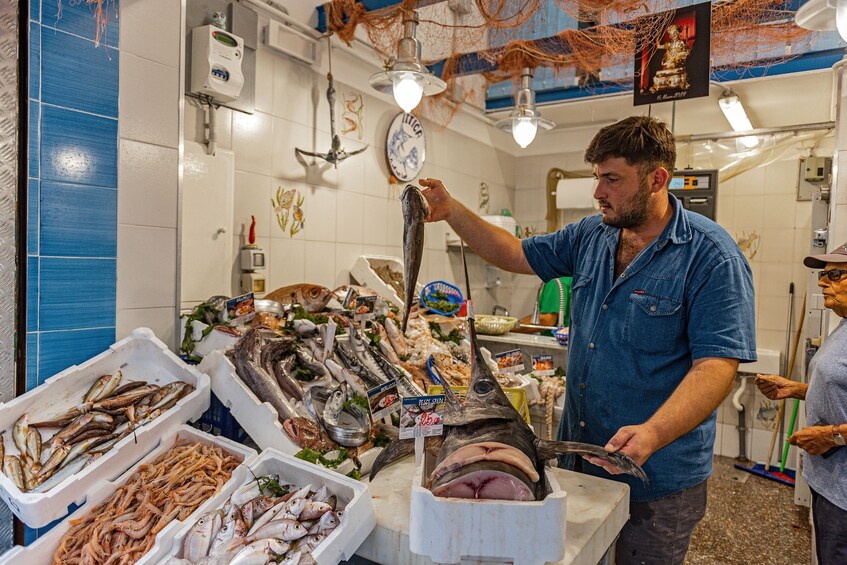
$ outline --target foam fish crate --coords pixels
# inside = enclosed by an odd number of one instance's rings
[[[436,497],[422,485],[434,468],[435,458],[425,454],[415,472],[412,485],[410,517],[410,549],[413,553],[429,557],[434,563],[457,564],[463,560],[513,563],[517,565],[541,565],[562,560],[565,554],[567,497],[549,468],[544,471],[550,490],[545,500],[524,502],[489,500],[474,500]]]
[[[402,275],[404,271],[403,262],[396,257],[375,255],[362,255],[356,261],[350,271],[352,278],[360,284],[377,292],[379,296],[400,308],[404,308],[405,298],[397,293],[394,288],[383,281],[375,271],[374,267],[382,267],[387,265],[391,270]],[[416,284],[415,296],[419,296],[422,285]]]
[[[119,475],[157,445],[164,430],[197,418],[208,409],[210,400],[209,377],[184,363],[175,355],[148,328],[139,328],[104,352],[78,365],[69,367],[33,390],[0,405],[0,430],[7,430],[5,445],[6,456],[20,454],[11,438],[11,431],[16,421],[25,413],[29,413],[31,422],[53,417],[81,403],[85,394],[98,377],[121,370],[123,374],[123,381],[140,380],[161,386],[176,381],[188,382],[196,389],[183,398],[173,407],[120,441],[108,452],[83,469],[44,493],[22,493],[5,474],[0,473],[0,497],[17,517],[29,527],[40,528],[66,515],[71,504],[81,505],[91,493],[98,492],[98,485]]]
[[[240,486],[251,478],[249,468],[257,454],[255,450],[221,437],[213,436],[187,425],[181,425],[167,429],[157,446],[139,461],[113,480],[102,481],[92,493],[86,503],[70,516],[28,547],[16,546],[0,557],[0,565],[12,565],[18,563],[51,563],[54,554],[64,535],[70,528],[69,520],[80,519],[112,494],[131,477],[141,464],[150,463],[173,447],[177,438],[201,442],[219,447],[240,459],[242,463],[235,469],[229,481],[223,485],[219,491],[201,505],[184,521],[174,520],[157,534],[155,543],[151,550],[137,561],[136,565],[153,565],[158,563],[174,551],[174,539],[179,532],[193,524],[202,515],[223,505],[227,498]]]
[[[312,555],[318,565],[335,565],[341,561],[350,559],[376,525],[375,513],[369,489],[367,485],[273,449],[265,449],[257,458],[250,462],[251,477],[278,473],[281,483],[289,483],[301,487],[311,484],[314,491],[325,485],[330,492],[338,497],[339,506],[344,508],[340,524],[315,550]],[[183,540],[195,522],[190,521],[175,535],[171,556],[181,557]],[[223,501],[219,505],[209,507],[208,512],[223,506]]]
[[[198,369],[208,375],[211,381],[211,389],[214,394],[229,411],[231,415],[256,444],[260,449],[271,448],[287,454],[293,455],[302,449],[293,442],[283,428],[276,411],[270,403],[261,401],[245,383],[238,377],[235,367],[222,351],[213,351],[198,365]],[[381,448],[372,448],[358,457],[362,465],[362,475],[367,474]],[[355,464],[349,459],[339,465],[335,472],[342,474],[346,474],[353,470]]]

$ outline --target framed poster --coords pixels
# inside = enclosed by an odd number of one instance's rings
[[[634,106],[708,96],[710,71],[711,3],[707,2],[667,12],[667,22],[657,37],[647,22],[652,21],[645,18],[640,19],[646,32],[637,34],[634,72]]]

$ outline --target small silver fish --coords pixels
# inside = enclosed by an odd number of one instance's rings
[[[36,480],[39,484],[44,481],[52,475],[59,467],[71,450],[71,446],[67,445],[59,445],[53,449],[50,456],[36,476]]]
[[[329,504],[322,502],[308,501],[298,518],[301,521],[318,519],[324,514],[333,510],[333,509]]]
[[[335,388],[326,401],[322,415],[325,422],[334,425],[338,425],[338,420],[343,408],[347,396],[342,386],[340,386]]]
[[[183,557],[192,562],[196,562],[207,556],[213,539],[212,532],[215,528],[216,521],[219,530],[222,518],[220,510],[203,515],[192,527],[183,541]]]
[[[95,380],[95,381],[91,386],[84,396],[83,401],[86,402],[93,402],[100,395],[109,379],[111,378],[111,375],[104,375]]]
[[[339,520],[334,511],[326,511],[312,527],[308,529],[309,534],[322,534],[327,535],[338,526]]]
[[[265,538],[274,538],[286,541],[293,541],[306,536],[308,532],[303,525],[294,520],[281,519],[272,521],[258,529],[255,533],[245,538],[248,543]]]

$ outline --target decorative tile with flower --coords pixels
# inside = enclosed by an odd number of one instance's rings
[[[305,220],[304,203],[305,198],[298,190],[294,189],[285,190],[281,187],[278,187],[274,198],[271,199],[271,204],[275,214],[280,229],[284,232],[288,231],[289,235],[293,237],[303,229]]]

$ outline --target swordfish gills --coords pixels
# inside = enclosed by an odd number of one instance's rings
[[[549,441],[538,438],[512,405],[482,358],[473,321],[469,320],[472,366],[472,373],[467,396],[463,405],[446,380],[442,381],[445,391],[444,436],[427,438],[426,451],[437,457],[435,468],[428,478],[426,486],[437,496],[454,498],[528,501],[544,499],[547,487],[543,472],[546,462],[559,454],[591,455],[609,461],[625,472],[647,482],[647,478],[641,467],[627,455],[619,452],[609,453],[598,446],[576,442]],[[414,439],[397,440],[389,444],[377,458],[370,473],[372,481],[383,467],[414,451]]]
[[[401,202],[404,225],[403,239],[404,271],[405,294],[404,301],[404,315],[401,328],[402,334],[406,332],[410,310],[414,299],[417,281],[424,249],[424,242],[425,220],[429,213],[429,207],[420,190],[412,185],[406,185],[401,197]]]

